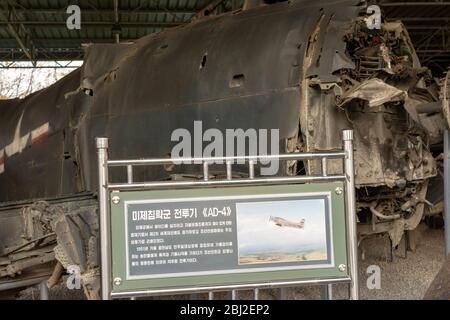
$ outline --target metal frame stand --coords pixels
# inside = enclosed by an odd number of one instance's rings
[[[99,188],[98,192],[100,219],[100,235],[101,257],[101,277],[102,299],[105,300],[110,300],[111,282],[111,263],[110,254],[111,250],[110,225],[110,219],[108,195],[108,138],[97,138],[96,143],[98,155],[98,160]]]
[[[39,284],[40,296],[40,300],[49,300],[49,289],[47,285],[47,281],[45,280]]]
[[[353,158],[353,130],[344,130],[343,135],[343,150],[339,151],[299,153],[293,153],[277,155],[244,156],[226,157],[200,158],[160,159],[120,160],[108,160],[108,138],[97,138],[96,143],[98,155],[99,181],[100,233],[101,259],[101,268],[102,300],[111,300],[111,231],[109,204],[109,191],[145,189],[172,188],[185,188],[197,186],[209,187],[231,185],[257,185],[341,181],[345,181],[345,188],[348,258],[350,281],[350,299],[355,300],[359,299],[358,280],[358,266],[355,193]],[[203,168],[203,180],[195,181],[133,182],[133,166],[170,165],[183,163],[202,164]],[[277,161],[300,160],[321,160],[322,166],[322,175],[318,176],[261,177],[255,178],[255,164],[260,160],[273,160]],[[127,167],[127,183],[109,183],[108,178],[109,167]],[[222,180],[209,180],[209,164],[220,162],[226,164],[227,179]],[[344,175],[327,175],[327,159],[344,159]],[[241,162],[248,163],[249,173],[249,178],[232,179],[232,162]],[[238,286],[230,287],[233,300],[238,298],[238,288],[244,289],[248,287],[254,290],[254,298],[259,299],[259,288],[262,284],[252,286]],[[332,299],[332,280],[326,281],[317,280],[315,283],[326,287],[326,295],[327,299]],[[208,295],[208,299],[213,299],[214,295],[212,290]],[[278,283],[279,287],[294,283]],[[166,292],[171,292],[171,290],[159,290]],[[339,279],[334,279],[337,283]]]
[[[445,235],[446,251],[446,255],[450,255],[450,131],[446,130],[444,134],[444,192],[445,214],[444,220],[445,222]]]
[[[345,170],[346,178],[345,182],[346,190],[346,206],[347,218],[348,256],[350,276],[352,280],[350,284],[350,296],[352,300],[358,300],[359,298],[358,264],[357,237],[357,227],[356,204],[355,186],[354,177],[353,142],[353,130],[343,130],[343,136],[345,156]]]
[[[332,284],[327,284],[329,285],[322,286],[321,289],[321,299],[324,300],[333,300],[333,291]]]

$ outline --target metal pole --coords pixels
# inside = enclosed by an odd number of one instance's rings
[[[203,165],[203,177],[204,181],[208,181],[209,179],[209,171],[208,162],[204,162]],[[208,294],[208,300],[214,300],[214,293],[213,291],[209,291]]]
[[[10,279],[12,280],[2,281],[0,284],[0,292],[3,291],[14,289],[31,286],[34,286],[41,283],[43,281],[47,281],[48,279],[51,275],[49,274],[44,275],[46,276],[40,276],[33,278],[21,280],[16,280]]]
[[[251,179],[255,179],[255,160],[249,160],[249,178]],[[259,290],[260,289],[256,288],[252,291],[254,291],[254,300],[259,300]]]
[[[326,287],[327,296],[328,300],[333,300],[333,286],[332,284],[328,284]]]
[[[232,163],[231,161],[227,161],[226,164],[227,180],[231,180],[232,178]]]
[[[115,298],[128,298],[133,296],[140,297],[160,295],[171,295],[186,294],[194,292],[199,292],[191,295],[192,296],[197,296],[200,292],[219,291],[228,291],[233,289],[240,290],[247,290],[256,288],[263,289],[272,289],[284,287],[291,287],[307,285],[322,285],[328,283],[338,284],[339,283],[347,283],[350,281],[350,277],[341,277],[321,279],[320,278],[291,281],[269,282],[265,281],[266,282],[255,283],[249,284],[249,283],[237,285],[214,285],[205,287],[193,286],[195,287],[172,288],[150,290],[143,290],[120,292],[112,292],[111,295]]]
[[[254,300],[259,300],[260,294],[259,288],[255,288],[257,289],[254,289]]]
[[[227,180],[232,180],[232,162],[230,161],[226,161],[226,168]],[[231,298],[232,300],[236,300],[237,295],[237,291],[236,290],[232,290],[231,293]]]
[[[108,161],[109,166],[123,166],[130,165],[137,166],[158,165],[162,165],[169,164],[167,165],[180,164],[196,164],[206,162],[210,163],[227,162],[234,163],[232,162],[248,161],[252,160],[256,162],[260,161],[279,160],[277,161],[298,160],[309,160],[320,159],[325,157],[329,159],[340,159],[345,156],[345,152],[340,150],[339,151],[319,152],[312,152],[292,153],[280,154],[258,155],[236,156],[210,157],[198,158],[200,157],[186,158],[182,157],[176,158],[155,158],[145,159],[123,160],[112,160]]]
[[[133,183],[133,167],[132,165],[128,165],[127,168],[127,181],[129,184]]]
[[[280,288],[279,291],[279,300],[288,300],[287,288]]]
[[[353,154],[353,130],[343,130],[343,139],[345,155],[345,173],[346,177],[345,184],[347,227],[348,258],[349,268],[349,273],[351,278],[350,291],[350,300],[359,300],[358,273],[358,259],[357,236],[356,202],[354,177]]]
[[[322,159],[322,174],[323,176],[327,176],[328,169],[327,168],[327,158],[325,157],[323,158]]]
[[[444,134],[444,191],[445,213],[445,229],[446,251],[446,255],[450,255],[450,131],[446,130]]]
[[[119,190],[124,191],[132,189],[155,188],[174,188],[198,186],[210,187],[215,186],[238,185],[249,185],[276,184],[274,183],[281,184],[306,183],[317,182],[342,181],[346,180],[345,175],[335,175],[331,176],[286,176],[262,177],[256,177],[255,179],[243,178],[228,180],[219,179],[189,180],[146,182],[140,182],[131,184],[127,183],[109,183],[109,190]]]
[[[119,13],[118,4],[118,0],[114,0],[114,18],[115,26],[118,26],[119,22]],[[115,41],[118,45],[120,42],[120,37],[119,33],[116,33],[115,36]]]
[[[40,300],[49,300],[49,292],[46,279],[39,284],[40,292]]]
[[[226,161],[226,170],[227,180],[232,180],[232,161]],[[236,300],[238,298],[238,294],[237,290],[232,290],[231,293],[231,300]]]
[[[249,163],[249,177],[250,179],[254,179],[255,177],[255,162],[254,160],[250,160]]]
[[[208,181],[209,179],[209,169],[208,164],[209,166],[208,162],[204,162],[203,165],[203,177],[204,181]]]
[[[324,300],[332,300],[332,284],[328,284],[321,287],[321,299]]]
[[[322,297],[325,300],[332,300],[332,293],[333,287],[332,289],[332,284],[326,284],[322,289],[323,292]],[[328,175],[327,162],[327,158],[325,157],[321,159],[322,167],[322,176],[326,177]]]
[[[108,207],[109,207],[107,190],[108,184],[108,138],[96,138],[96,144],[98,156],[98,168],[99,186],[98,195],[100,214],[100,236],[101,258],[101,274],[102,296],[102,300],[110,300],[111,283],[110,280],[111,276],[110,247],[110,220]]]

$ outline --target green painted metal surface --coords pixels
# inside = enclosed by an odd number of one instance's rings
[[[340,265],[347,265],[346,233],[345,220],[345,193],[338,194],[335,192],[336,188],[345,188],[342,182],[328,183],[283,185],[228,187],[214,188],[201,188],[166,190],[119,192],[112,192],[110,198],[118,195],[121,201],[117,204],[111,203],[112,271],[112,279],[121,278],[120,286],[113,283],[113,292],[184,288],[189,287],[201,288],[209,286],[232,285],[286,281],[312,280],[334,278],[348,278],[348,272],[339,270]],[[271,197],[280,194],[291,194],[305,193],[329,193],[331,200],[331,223],[333,250],[333,267],[307,268],[296,270],[262,271],[241,273],[167,277],[162,276],[157,278],[133,280],[126,280],[126,233],[124,219],[125,209],[124,202],[140,200],[152,200],[177,199],[189,201],[190,198],[207,197],[238,196],[252,196],[270,194]]]

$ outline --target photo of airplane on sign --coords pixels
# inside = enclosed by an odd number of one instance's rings
[[[276,226],[283,227],[288,227],[293,228],[304,229],[305,219],[300,220],[300,222],[295,222],[284,219],[280,217],[273,217],[271,215],[269,221],[273,222]]]

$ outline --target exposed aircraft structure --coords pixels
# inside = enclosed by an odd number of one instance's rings
[[[58,261],[54,277],[57,281],[62,269],[74,265],[80,266],[81,281],[86,294],[91,299],[99,297],[99,269],[97,199],[96,137],[107,137],[111,140],[110,157],[116,159],[167,157],[172,149],[171,133],[178,128],[192,129],[194,121],[202,120],[204,126],[224,131],[229,128],[279,129],[280,153],[331,150],[341,148],[340,132],[344,129],[354,129],[357,200],[360,238],[376,233],[389,233],[393,246],[397,246],[405,233],[415,229],[426,214],[439,214],[440,199],[428,200],[429,185],[439,174],[442,131],[448,121],[448,112],[442,113],[439,86],[426,68],[422,68],[404,26],[399,22],[383,23],[381,30],[369,30],[366,25],[366,8],[355,0],[331,1],[299,1],[286,2],[200,19],[188,25],[149,35],[133,43],[89,45],[86,49],[84,65],[50,87],[22,99],[0,101],[0,279],[19,277],[36,266],[53,266]],[[185,165],[177,168],[167,167],[135,168],[134,181],[201,178],[200,169]],[[321,161],[299,161],[281,165],[278,175],[321,175]],[[279,226],[304,228],[304,221],[297,223],[274,217]],[[342,162],[331,160],[328,165],[328,174],[342,172]],[[126,181],[126,172],[112,170],[110,179]],[[211,166],[210,175],[224,176],[223,168]],[[241,176],[246,177],[247,169],[241,168]]]

